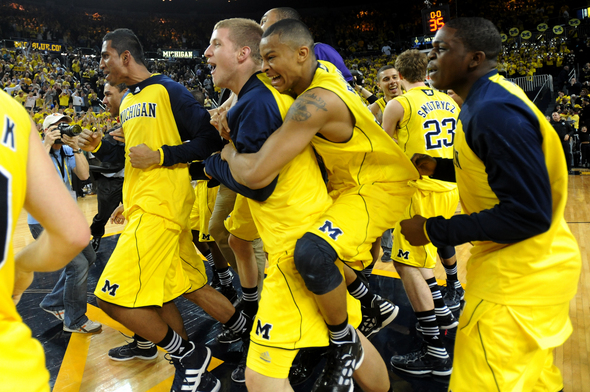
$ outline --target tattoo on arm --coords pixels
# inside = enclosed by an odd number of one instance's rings
[[[297,98],[289,110],[286,117],[285,122],[292,120],[294,121],[301,122],[308,120],[312,115],[312,111],[315,107],[315,112],[322,110],[323,111],[328,111],[326,102],[322,98],[317,96],[314,92],[307,92]]]

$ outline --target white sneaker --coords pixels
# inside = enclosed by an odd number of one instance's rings
[[[58,320],[62,321],[64,320],[64,316],[65,310],[61,310],[57,311],[45,309],[46,308],[40,308],[43,310],[51,314],[57,318]]]
[[[88,320],[85,324],[80,327],[76,329],[71,329],[64,325],[63,330],[67,332],[78,333],[93,333],[98,332],[102,329],[102,324],[95,322],[91,320]]]

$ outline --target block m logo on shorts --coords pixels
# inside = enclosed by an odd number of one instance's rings
[[[343,234],[343,232],[340,228],[336,227],[334,227],[332,222],[328,220],[326,220],[324,224],[317,230],[319,230],[327,234],[328,234],[328,236],[334,240],[337,240],[339,236]]]
[[[256,332],[254,333],[259,336],[266,340],[270,340],[270,332],[274,325],[265,323],[263,326],[259,318],[257,321]]]
[[[210,241],[211,239],[211,235],[209,234],[207,234],[201,233],[201,241]]]
[[[410,251],[403,251],[401,248],[400,250],[399,248],[397,257],[399,258],[403,258],[405,260],[409,260]]]
[[[121,286],[117,285],[119,284],[115,284],[111,285],[110,281],[107,279],[105,279],[105,283],[101,290],[106,293],[108,292],[109,295],[114,297],[116,294],[117,289]]]

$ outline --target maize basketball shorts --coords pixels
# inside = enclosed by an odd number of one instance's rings
[[[333,203],[309,231],[327,241],[337,253],[340,259],[356,270],[362,270],[373,262],[371,248],[376,239],[389,229],[401,218],[405,208],[406,208],[415,189],[404,183],[380,183],[372,185],[364,185],[359,188],[350,188],[332,191],[330,195],[333,199]]]
[[[195,193],[195,202],[193,205],[190,216],[190,228],[199,232],[199,242],[213,242],[214,240],[209,231],[209,223],[216,199],[219,186],[212,188],[207,188],[208,181],[198,180],[194,189]]]
[[[239,194],[238,194],[235,201],[234,208],[231,213],[226,219],[224,223],[226,228],[233,236],[246,241],[251,242],[260,237],[259,233],[253,220],[247,198]]]
[[[298,349],[306,347],[320,347],[329,345],[328,330],[326,324],[311,293],[307,289],[300,275],[296,270],[293,259],[293,251],[269,255],[269,265],[262,292],[258,312],[255,319],[251,333],[251,350],[248,354],[247,366],[259,373],[270,377],[287,378],[288,370]],[[349,323],[356,328],[360,324],[362,316],[359,302],[347,293],[347,299]],[[341,262],[335,262],[342,274],[344,266]]]
[[[457,331],[454,356],[453,371],[450,382],[450,392],[465,392],[491,390],[510,391],[559,392],[563,387],[563,381],[559,369],[553,364],[553,349],[564,342],[572,331],[569,315],[569,303],[546,306],[509,306],[497,304],[480,299],[467,293],[465,298],[466,304]]]
[[[138,209],[129,215],[127,225],[121,234],[114,250],[97,283],[95,295],[103,301],[130,308],[150,306],[159,306],[176,298],[191,288],[191,284],[183,269],[181,257],[181,245],[188,249],[193,249],[196,257],[198,257],[187,229],[185,235],[181,235],[182,231],[177,224],[156,215],[150,214]]]
[[[200,254],[197,251],[192,241],[192,233],[187,228],[180,233],[179,241],[180,245],[180,257],[184,273],[190,282],[190,289],[186,292],[192,292],[201,288],[208,282],[204,261]]]
[[[49,392],[49,373],[45,365],[45,357],[43,348],[40,342],[31,336],[31,331],[22,321],[4,320],[0,322],[0,389],[4,392],[30,391],[33,392]]]
[[[448,219],[453,216],[457,208],[459,201],[458,189],[456,187],[452,190],[441,192],[429,191],[417,189],[409,204],[405,210],[403,219],[409,219],[415,215],[419,214],[427,218],[439,216],[443,216]],[[411,266],[421,268],[434,268],[437,260],[437,248],[431,243],[424,246],[412,246],[401,233],[400,221],[398,221],[394,228],[394,234],[392,251],[391,256],[394,261]]]

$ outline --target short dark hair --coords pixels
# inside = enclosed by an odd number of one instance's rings
[[[290,7],[277,7],[279,8],[274,8],[273,11],[277,12],[279,21],[280,20],[287,19],[289,19],[301,20],[301,17],[298,11]]]
[[[275,34],[278,34],[280,42],[287,44],[294,49],[300,46],[309,46],[311,55],[314,55],[313,46],[314,48],[314,42],[313,37],[307,26],[301,21],[294,19],[283,19],[270,26],[263,35],[262,38],[265,38]]]
[[[125,83],[121,83],[116,85],[115,86],[119,92],[123,92],[127,87]],[[105,84],[112,85],[110,82],[106,81]]]
[[[205,96],[201,90],[196,89],[190,91],[194,98],[199,102],[201,106],[204,106]]]
[[[116,50],[119,55],[128,50],[137,63],[146,66],[144,55],[143,48],[139,40],[132,30],[124,28],[120,28],[106,34],[103,38],[103,42],[107,41],[111,41],[111,47]]]
[[[382,67],[378,70],[378,71],[376,75],[377,77],[377,81],[380,81],[381,76],[380,76],[382,72],[383,72],[390,69],[395,69],[394,66],[390,65],[386,65]]]
[[[483,51],[487,59],[495,61],[502,49],[502,45],[500,33],[494,24],[489,20],[479,17],[462,17],[453,19],[446,23],[445,26],[456,30],[455,37],[460,39],[468,51]]]

